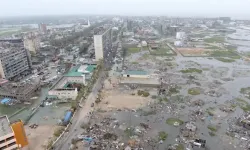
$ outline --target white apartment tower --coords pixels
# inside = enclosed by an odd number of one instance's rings
[[[94,42],[95,54],[95,58],[96,60],[105,59],[105,58],[108,54],[108,51],[111,51],[112,45],[111,32],[111,28],[107,29],[106,31],[98,33],[99,34],[94,35]]]

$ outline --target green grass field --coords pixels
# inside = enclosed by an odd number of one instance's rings
[[[163,56],[174,55],[174,53],[171,49],[171,48],[167,46],[162,46],[164,47],[160,47],[159,49],[154,50],[150,50],[150,54],[153,55],[158,55],[161,56],[159,55]]]
[[[204,39],[204,42],[211,43],[224,43],[225,42],[225,38],[224,37],[214,36],[216,37],[212,37],[210,38]]]
[[[127,51],[127,55],[134,54],[132,53],[137,53],[141,51],[141,48],[135,47],[131,48],[128,48]]]

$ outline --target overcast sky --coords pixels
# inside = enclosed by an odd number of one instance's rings
[[[250,0],[0,0],[0,17],[9,16],[21,16],[52,15],[84,14],[123,15],[158,15],[192,17],[207,17],[228,16],[236,18],[243,18],[250,19]]]

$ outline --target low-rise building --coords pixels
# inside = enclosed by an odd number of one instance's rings
[[[147,46],[147,42],[146,41],[142,41],[141,44],[142,47],[146,47]]]
[[[50,89],[48,93],[48,96],[52,97],[52,96],[57,98],[60,99],[71,99],[73,100],[77,98],[78,92],[81,87],[81,85],[86,85],[86,77],[87,79],[89,78],[96,67],[96,65],[82,65],[84,66],[77,65],[79,66],[74,66],[71,70],[57,81]]]
[[[185,32],[177,32],[176,35],[176,39],[181,40],[185,38],[186,38],[186,36]]]
[[[175,41],[174,44],[176,47],[182,47],[183,46],[183,42],[181,41]]]

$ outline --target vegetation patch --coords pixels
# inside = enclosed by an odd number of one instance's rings
[[[178,87],[170,87],[169,92],[169,94],[176,94],[180,92]]]
[[[241,58],[236,52],[228,50],[214,50],[210,55],[210,56],[215,57],[228,57],[233,59],[237,59]]]
[[[215,136],[217,135],[213,132],[209,132],[209,135],[211,136]]]
[[[184,99],[188,99],[188,96],[185,96],[185,97],[182,95],[175,95],[170,97],[172,103],[173,102],[184,103]]]
[[[158,138],[160,142],[161,140],[164,141],[167,139],[168,135],[165,131],[162,131],[158,133]]]
[[[188,89],[188,94],[193,95],[199,95],[201,93],[200,89],[196,88],[192,88]]]
[[[149,92],[146,91],[138,90],[137,93],[139,96],[148,97],[150,95]]]
[[[56,137],[59,137],[62,133],[64,131],[64,127],[60,127],[55,130],[53,135]]]
[[[210,107],[206,109],[206,111],[210,116],[214,116],[214,108],[212,107]]]
[[[222,62],[231,63],[231,62],[235,62],[235,60],[234,59],[226,58],[215,58],[218,60]]]
[[[246,112],[250,111],[250,104],[246,101],[242,99],[238,98],[235,100],[237,101],[237,105],[244,111]]]
[[[155,110],[151,110],[149,111],[142,111],[142,115],[145,116],[155,115],[157,112]]]
[[[184,150],[184,145],[183,144],[179,144],[176,146],[176,150]]]
[[[153,99],[157,99],[157,95],[152,95],[151,98]]]
[[[194,68],[187,68],[189,69],[181,70],[182,73],[202,73],[202,70]]]
[[[132,62],[132,64],[140,64],[137,62]]]
[[[250,87],[245,87],[247,88],[241,88],[240,93],[243,94],[249,94],[250,92]]]
[[[164,56],[171,56],[176,55],[174,51],[172,51],[172,50],[168,45],[164,44],[163,44],[158,47],[160,48],[154,49],[150,49],[150,53],[151,55]]]
[[[165,98],[160,97],[159,100],[159,102],[168,102],[168,98],[164,97]]]
[[[207,127],[210,131],[215,132],[217,132],[217,128],[215,126],[209,125]]]
[[[141,48],[135,47],[131,48],[128,48],[127,53],[128,55],[131,54],[140,52]]]
[[[168,118],[166,121],[167,124],[170,125],[175,126],[177,125],[181,125],[185,122],[177,118]]]
[[[224,37],[217,36],[213,37],[204,39],[204,42],[211,43],[224,43],[225,42],[225,38]]]
[[[129,137],[134,135],[134,129],[132,128],[126,128],[124,131],[125,134]]]

